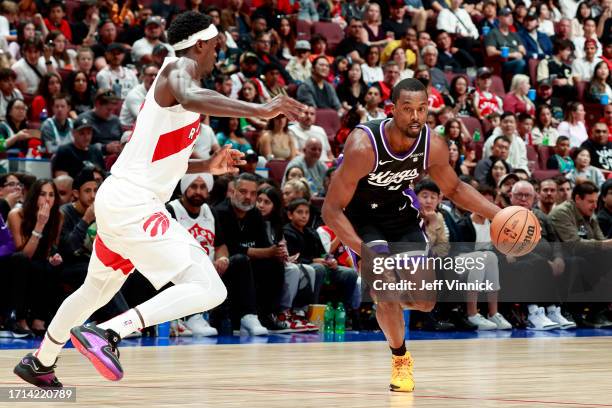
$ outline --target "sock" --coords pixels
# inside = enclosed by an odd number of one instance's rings
[[[34,354],[45,367],[49,367],[53,365],[59,353],[65,344],[66,343],[60,343],[58,342],[50,336],[48,331],[47,331],[38,349]]]
[[[404,356],[406,353],[407,352],[405,342],[398,348],[396,348],[390,347],[393,356]]]
[[[144,328],[144,322],[140,314],[136,308],[133,308],[97,326],[103,330],[110,329],[114,331],[122,338],[136,331]]]

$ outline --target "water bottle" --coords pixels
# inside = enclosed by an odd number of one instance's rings
[[[324,333],[333,333],[334,329],[334,321],[335,313],[331,302],[328,302],[325,309],[324,316]]]
[[[582,239],[587,239],[588,237],[588,232],[586,226],[583,224],[582,223],[579,227],[578,232],[579,237]]]
[[[48,117],[48,112],[46,108],[43,108],[40,114],[39,115],[39,120],[41,123],[45,121]]]
[[[339,302],[337,307],[335,311],[335,334],[344,334],[345,332],[346,311],[345,310],[342,302]]]
[[[122,98],[122,87],[119,81],[119,79],[116,79],[114,84],[112,86],[112,90],[116,97],[121,98]]]
[[[543,136],[542,143],[542,145],[547,146],[549,146],[549,137],[547,133],[546,132]]]
[[[480,133],[480,129],[476,128],[473,134],[473,141],[475,142],[479,142],[480,140],[481,135]]]

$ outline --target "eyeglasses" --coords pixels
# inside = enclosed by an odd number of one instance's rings
[[[533,194],[529,193],[512,193],[513,196],[520,199],[525,199],[533,197]]]
[[[18,182],[8,182],[3,185],[5,187],[17,187],[22,188],[25,186],[22,183]]]

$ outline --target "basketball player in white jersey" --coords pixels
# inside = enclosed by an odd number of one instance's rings
[[[123,376],[117,345],[121,338],[137,330],[213,308],[224,301],[227,291],[206,253],[192,235],[170,217],[164,206],[181,177],[187,172],[221,174],[239,170],[234,166],[244,164],[241,153],[225,147],[208,160],[189,160],[200,130],[200,115],[273,118],[281,113],[294,120],[305,111],[303,105],[285,96],[279,96],[263,106],[231,99],[199,86],[201,79],[212,72],[216,59],[217,30],[208,16],[195,12],[187,12],[175,18],[168,31],[168,39],[179,56],[166,59],[147,95],[136,121],[134,132],[108,177],[98,191],[95,204],[98,231],[85,283],[63,302],[52,321],[38,350],[25,356],[13,371],[24,380],[39,387],[56,388],[63,386],[55,375],[54,364],[61,349],[70,337],[74,346],[91,361],[100,374],[111,380],[120,380]],[[142,304],[100,325],[82,325],[91,314],[109,301],[136,268],[158,289],[171,281],[175,284]]]

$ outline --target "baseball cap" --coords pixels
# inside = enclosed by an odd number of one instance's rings
[[[309,41],[305,40],[300,40],[298,41],[297,41],[295,46],[295,50],[304,50],[311,51],[311,46]]]
[[[529,12],[531,13],[526,14],[524,19],[527,21],[528,20],[535,20],[539,17],[534,13]]]
[[[160,26],[162,25],[162,21],[161,17],[157,16],[150,16],[152,17],[148,17],[146,21],[145,26],[147,26],[151,24],[154,24]]]
[[[514,173],[509,173],[500,179],[500,180],[498,184],[498,187],[501,186],[509,180],[512,179],[516,182],[520,181],[520,179],[518,175]]]
[[[244,62],[248,59],[253,59],[257,61],[258,61],[258,58],[256,54],[252,52],[244,52],[240,57],[240,63]]]
[[[113,102],[120,100],[120,97],[113,92],[113,90],[106,88],[100,88],[96,93],[95,98],[95,102],[100,101],[104,103]]]
[[[79,190],[85,183],[89,182],[96,181],[93,169],[85,167],[79,172],[74,179],[72,186],[73,190]]]
[[[508,7],[503,7],[498,13],[499,16],[505,16],[512,15],[512,10]]]
[[[73,130],[80,130],[86,128],[93,128],[93,124],[90,119],[89,119],[85,117],[77,117],[77,118],[73,123]]]
[[[493,73],[492,72],[488,67],[482,67],[477,70],[477,77],[480,78],[488,77],[492,76]]]
[[[125,48],[122,44],[116,42],[112,42],[114,43],[109,44],[106,51],[108,52],[119,51],[123,53],[126,53],[126,49]]]
[[[538,86],[541,87],[552,87],[552,83],[550,79],[546,78],[538,82]]]
[[[245,160],[248,162],[256,162],[258,159],[258,155],[254,150],[250,149],[245,153]]]

